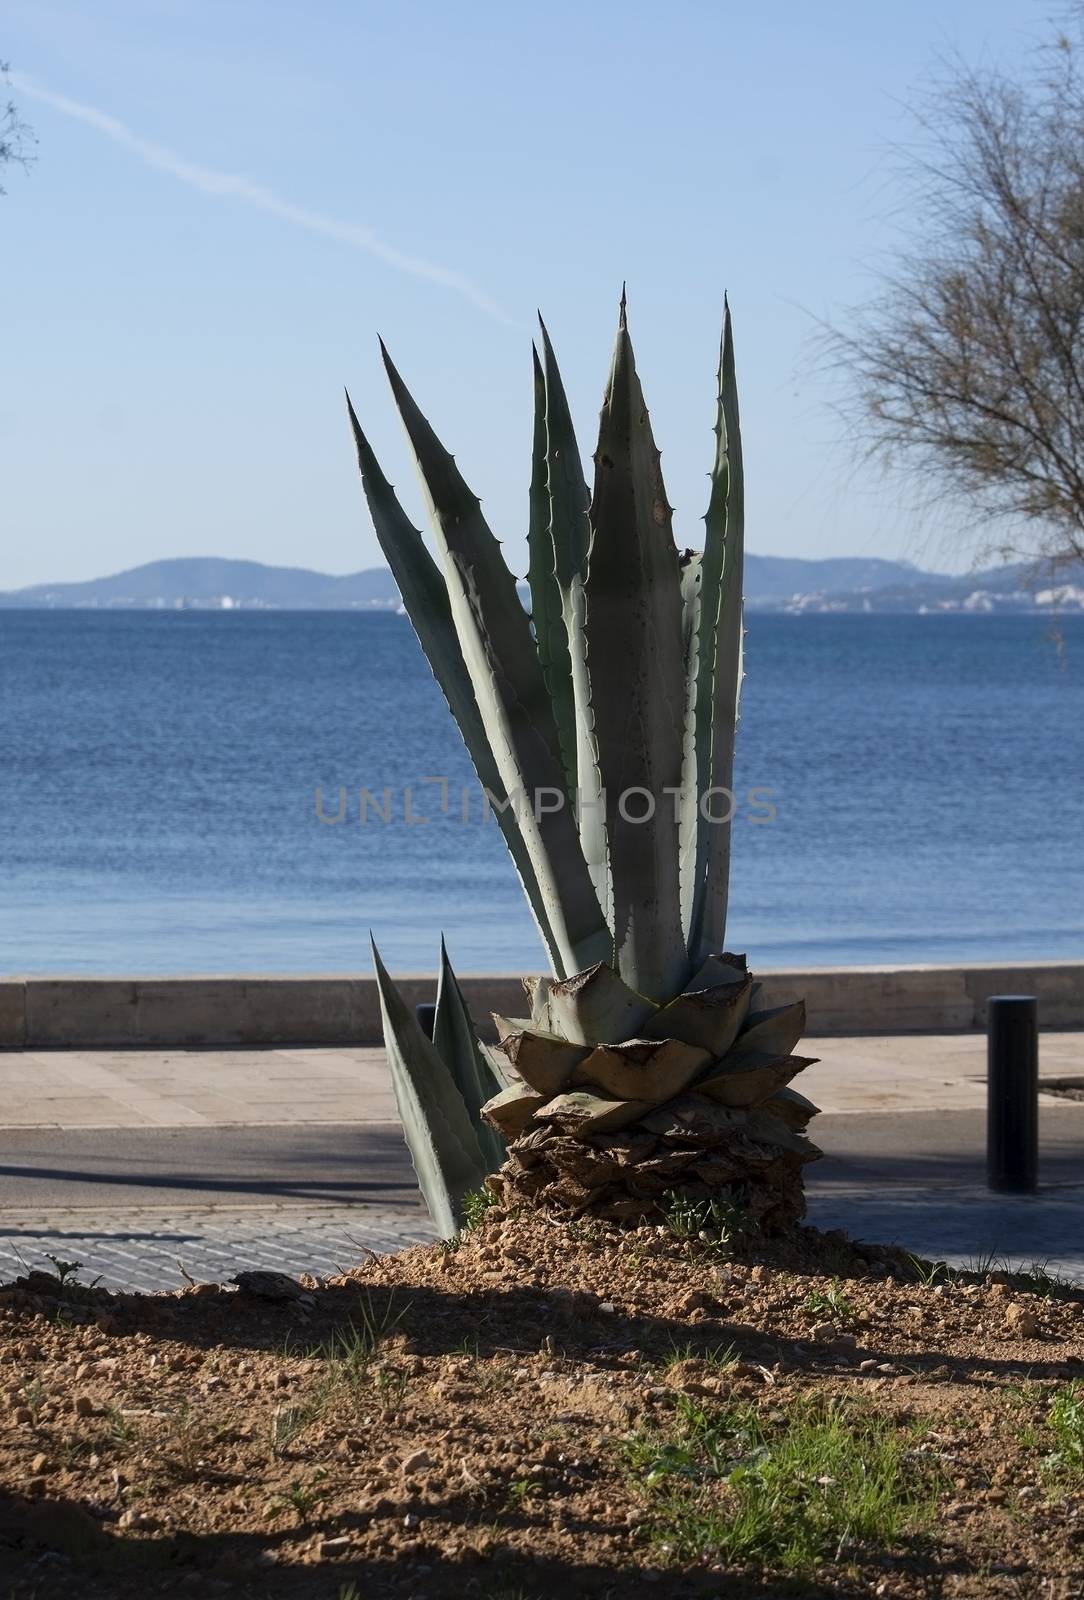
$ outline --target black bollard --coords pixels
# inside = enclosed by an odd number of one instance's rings
[[[1037,1001],[1035,996],[999,995],[988,998],[988,1073],[987,1180],[990,1190],[1013,1193],[1030,1193],[1036,1190],[1038,1165],[1038,1032]]]
[[[432,1041],[434,1031],[436,1007],[434,1003],[424,1003],[416,1006],[416,1019],[423,1033]]]

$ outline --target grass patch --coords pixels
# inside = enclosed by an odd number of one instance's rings
[[[985,1251],[967,1261],[963,1275],[985,1283],[991,1280],[1003,1282],[1016,1291],[1032,1293],[1044,1299],[1073,1297],[1076,1287],[1074,1281],[1053,1267],[1049,1260],[1034,1260],[1027,1265],[1012,1266],[1007,1259],[991,1251]],[[946,1268],[946,1281],[959,1281],[961,1275]]]
[[[965,1260],[962,1270],[964,1274],[982,1282],[990,1277],[992,1273],[1001,1269],[1003,1265],[1003,1260],[993,1248],[983,1248]]]
[[[925,1288],[931,1288],[944,1284],[956,1282],[960,1273],[943,1261],[930,1261],[914,1255],[909,1255],[907,1259],[915,1275],[916,1280]]]
[[[353,1389],[364,1380],[385,1336],[391,1331],[394,1323],[389,1314],[379,1320],[368,1305],[363,1308],[360,1322],[350,1321],[333,1332],[327,1340],[309,1352],[310,1358],[323,1360],[325,1381],[332,1387],[346,1386]]]
[[[1077,1483],[1084,1482],[1084,1383],[1071,1382],[1058,1389],[1053,1396],[1047,1416],[1047,1423],[1054,1440],[1054,1448],[1044,1464],[1048,1476]]]
[[[735,1365],[739,1359],[739,1351],[734,1343],[718,1344],[703,1349],[688,1342],[680,1345],[673,1341],[670,1350],[661,1362],[665,1372],[685,1361],[697,1361],[717,1372],[721,1372]]]
[[[1029,1267],[1019,1269],[1012,1273],[1011,1280],[1013,1287],[1027,1290],[1045,1299],[1071,1297],[1075,1288],[1073,1280],[1051,1267],[1049,1260],[1032,1262]]]
[[[383,1406],[400,1402],[407,1378],[401,1373],[387,1371],[374,1364],[384,1341],[394,1330],[407,1308],[392,1313],[390,1305],[379,1315],[368,1299],[360,1306],[359,1317],[338,1328],[319,1345],[308,1347],[304,1354],[323,1365],[311,1388],[293,1404],[280,1406],[272,1416],[270,1439],[271,1454],[280,1457],[309,1426],[333,1409],[356,1413],[373,1397]]]
[[[913,1456],[910,1432],[851,1401],[803,1400],[763,1416],[751,1405],[712,1410],[682,1397],[671,1427],[638,1436],[627,1445],[631,1475],[646,1498],[651,1541],[670,1559],[755,1563],[801,1575],[863,1548],[881,1550],[897,1546],[932,1518],[938,1484],[932,1466]]]
[[[1016,1291],[1032,1293],[1044,1299],[1071,1299],[1078,1288],[1074,1280],[1053,1267],[1048,1259],[1012,1266],[1008,1260],[990,1248],[967,1259],[960,1269],[955,1268],[942,1261],[928,1261],[910,1254],[908,1261],[916,1280],[925,1288],[957,1284],[970,1280],[983,1284],[993,1281],[1003,1282]]]

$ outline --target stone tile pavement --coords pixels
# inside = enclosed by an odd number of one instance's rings
[[[51,1270],[50,1256],[79,1264],[78,1277],[85,1284],[97,1279],[110,1289],[150,1290],[180,1287],[190,1278],[200,1281],[227,1281],[242,1268],[269,1268],[295,1275],[304,1271],[324,1275],[364,1260],[368,1250],[381,1255],[435,1237],[428,1217],[421,1205],[397,1211],[389,1208],[283,1205],[237,1209],[196,1208],[51,1209],[47,1212],[5,1210],[0,1213],[0,1282],[36,1267]]]
[[[954,1190],[819,1183],[814,1176],[810,1180],[808,1221],[824,1229],[839,1228],[862,1241],[900,1245],[919,1256],[966,1268],[999,1265],[1027,1268],[1040,1267],[1068,1281],[1084,1285],[1084,1187],[1049,1188],[1032,1197],[993,1196],[981,1185],[966,1185]]]

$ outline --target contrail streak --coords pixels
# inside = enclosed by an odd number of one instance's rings
[[[196,165],[166,147],[142,138],[119,120],[96,108],[58,93],[19,73],[10,73],[11,80],[21,92],[72,119],[91,127],[137,155],[143,162],[208,195],[230,198],[315,234],[334,239],[381,260],[401,272],[455,291],[488,315],[507,325],[516,325],[503,309],[462,275],[440,265],[396,250],[366,226],[341,222],[293,204],[270,189],[245,178]]]

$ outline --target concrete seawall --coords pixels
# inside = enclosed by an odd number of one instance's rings
[[[375,979],[365,976],[329,976],[91,977],[13,977],[0,980],[0,1048],[191,1047],[225,1045],[318,1045],[379,1043],[382,1034]],[[810,1035],[879,1035],[895,1033],[967,1031],[985,1026],[985,1001],[990,994],[1020,992],[1039,995],[1041,1025],[1050,1028],[1084,1028],[1084,961],[997,966],[981,965],[792,969],[760,973],[769,1006],[805,996]],[[523,1014],[523,990],[518,977],[478,975],[460,978],[470,1007],[484,1033],[492,1011],[511,1016]],[[396,978],[407,1002],[413,1005],[434,998],[434,977],[411,975]]]

